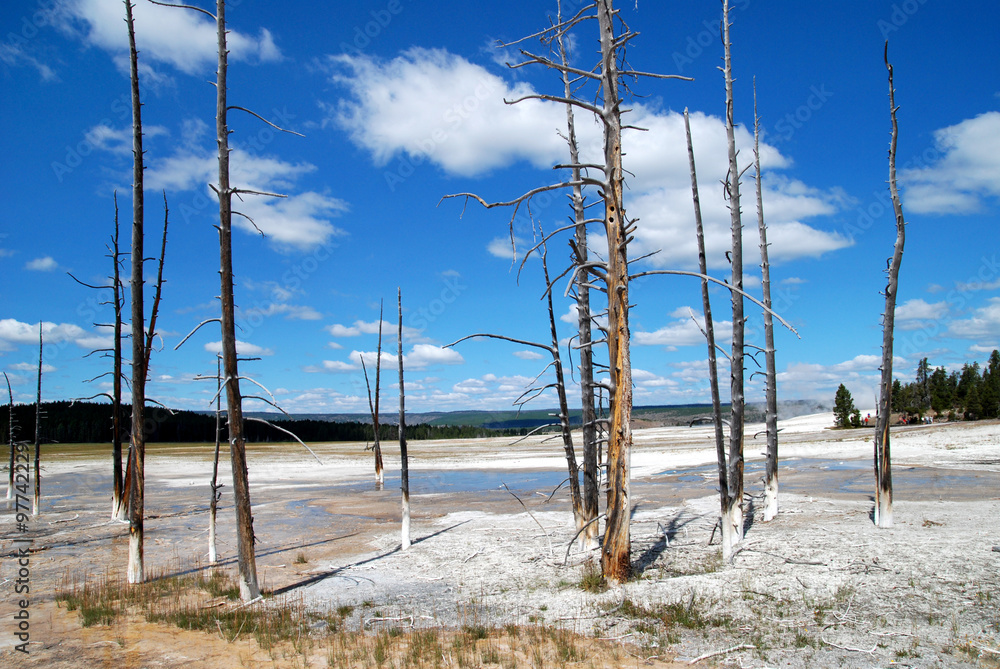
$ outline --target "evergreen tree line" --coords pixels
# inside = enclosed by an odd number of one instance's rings
[[[974,420],[1000,417],[1000,352],[994,349],[985,367],[981,370],[978,362],[966,363],[961,370],[948,373],[943,366],[932,369],[927,358],[923,358],[917,366],[915,381],[903,384],[898,379],[894,381],[892,395],[892,411],[923,416],[930,412],[940,415],[946,415],[951,419],[963,418],[967,420]]]
[[[42,404],[41,436],[43,442],[74,443],[110,443],[112,435],[112,405],[105,403],[57,401]],[[151,407],[146,410],[145,442],[162,443],[206,443],[215,441],[215,415],[181,410],[168,411],[162,408]],[[337,422],[312,419],[271,421],[274,425],[290,431],[306,442],[369,441],[373,436],[372,424],[359,422]],[[467,438],[498,436],[522,436],[528,432],[528,428],[494,429],[470,426],[441,426],[419,424],[407,426],[407,440]],[[35,437],[35,404],[15,405],[13,409],[14,440],[33,442]],[[263,423],[246,421],[243,428],[248,442],[289,442],[287,435]],[[0,435],[9,436],[9,404],[0,408]],[[390,441],[398,437],[396,425],[379,425],[380,440]],[[128,419],[131,415],[131,406],[122,405],[123,442],[129,442]]]

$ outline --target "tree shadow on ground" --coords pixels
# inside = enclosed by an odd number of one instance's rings
[[[650,568],[673,542],[675,538],[686,526],[703,517],[692,513],[687,509],[681,509],[679,513],[670,518],[665,525],[658,523],[658,529],[661,533],[661,537],[638,557],[633,565],[636,575],[640,575]]]
[[[371,563],[394,554],[401,552],[401,546],[397,546],[392,549],[380,554],[346,565],[312,575],[307,578],[273,590],[270,594],[275,595],[284,594],[302,587],[314,584],[335,576],[351,579],[356,577],[343,575],[347,570]],[[412,541],[410,545],[415,545],[441,535],[471,521],[465,520],[425,536]]]

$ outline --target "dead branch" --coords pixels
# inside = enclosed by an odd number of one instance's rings
[[[756,646],[749,644],[741,644],[724,650],[707,653],[700,656],[689,661],[688,664],[692,665],[703,660],[713,657],[744,649],[755,649]]]
[[[280,427],[266,420],[244,415],[243,418],[246,421],[251,421],[265,424],[273,428],[290,436],[305,448],[316,460],[320,465],[324,464],[311,448],[303,442],[300,438],[290,431]]]

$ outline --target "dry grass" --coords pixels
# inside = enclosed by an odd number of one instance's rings
[[[57,605],[78,613],[82,627],[107,629],[112,635],[122,623],[140,620],[220,637],[228,643],[244,642],[267,654],[270,667],[334,667],[338,669],[446,669],[482,668],[517,669],[563,669],[569,666],[613,668],[632,666],[635,660],[618,646],[563,629],[542,625],[526,624],[491,627],[480,622],[480,604],[473,601],[459,607],[464,621],[459,630],[415,626],[413,616],[385,616],[371,605],[359,607],[340,605],[320,613],[307,609],[300,598],[265,596],[264,600],[246,606],[238,602],[238,588],[232,575],[224,570],[202,570],[189,576],[155,576],[143,584],[129,585],[119,577],[107,575],[81,582],[66,576],[56,595]]]

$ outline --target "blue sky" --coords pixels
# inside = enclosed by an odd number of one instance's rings
[[[442,345],[478,331],[537,341],[547,340],[540,262],[528,261],[518,281],[509,246],[510,213],[440,198],[469,190],[499,201],[561,178],[550,166],[566,161],[563,108],[542,102],[505,106],[503,97],[562,91],[558,77],[540,68],[509,69],[517,50],[494,47],[546,27],[556,3],[383,0],[336,3],[240,1],[230,5],[230,100],[306,137],[280,134],[241,112],[231,113],[234,184],[288,194],[284,200],[252,199],[240,206],[266,234],[263,238],[238,220],[234,256],[243,352],[262,358],[242,367],[292,412],[367,411],[360,357],[374,361],[380,300],[385,300],[386,347],[395,353],[396,289],[403,291],[409,410],[506,409],[545,366],[534,351],[508,342],[477,340],[444,350]],[[908,228],[897,314],[896,373],[908,381],[921,357],[953,370],[1000,345],[1000,22],[993,3],[923,0],[814,3],[740,1],[731,12],[740,164],[750,163],[754,77],[765,140],[762,164],[776,308],[801,334],[777,333],[780,398],[831,400],[838,384],[846,383],[860,405],[873,405],[877,385],[884,272],[895,235],[886,182],[889,121],[883,41],[889,38],[899,106],[898,166]],[[110,344],[105,296],[74,283],[67,271],[92,284],[105,282],[116,189],[125,241],[130,219],[131,149],[124,7],[118,0],[5,1],[0,9],[0,110],[3,163],[0,167],[0,362],[19,402],[33,401],[39,320],[47,333],[44,397],[64,400],[106,391],[109,362],[86,352]],[[215,28],[202,14],[139,3],[135,9],[144,101],[147,250],[158,247],[164,189],[171,209],[164,293],[148,395],[170,406],[205,410],[215,390],[193,376],[213,373],[217,330],[206,327],[176,352],[174,347],[195,325],[217,313],[217,206],[207,184],[214,179]],[[690,107],[707,231],[710,273],[725,278],[728,219],[719,184],[726,167],[718,2],[620,2],[621,15],[638,35],[627,54],[634,69],[694,77],[694,82],[641,80],[633,84],[628,122],[648,129],[625,136],[626,210],[640,221],[631,256],[660,251],[636,269],[694,268],[695,239],[681,112]],[[691,312],[701,319],[700,287],[695,279],[658,276],[633,283],[631,320],[636,404],[707,402],[706,347]],[[760,271],[751,169],[743,184],[747,273]],[[570,215],[565,198],[552,196],[533,206],[534,225],[553,231]],[[593,25],[583,24],[572,41],[574,63],[590,69],[597,46]],[[556,307],[562,338],[572,336],[574,317],[561,280]],[[600,146],[597,125],[577,114],[585,160]],[[569,259],[565,237],[550,244],[550,264],[557,275]],[[726,293],[712,291],[719,331],[730,328]],[[531,241],[532,221],[524,215],[513,222],[518,244]],[[762,339],[761,313],[749,310],[751,338]],[[750,384],[750,399],[763,397],[759,375]],[[393,363],[382,387],[395,394]]]

